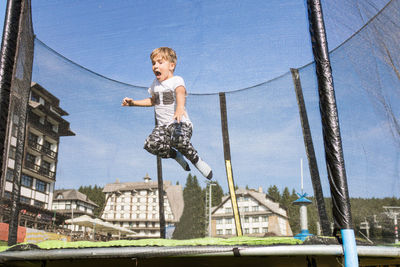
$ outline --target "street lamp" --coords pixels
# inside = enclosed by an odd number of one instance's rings
[[[214,186],[217,184],[210,182],[208,183],[209,187],[209,225],[208,234],[210,238],[211,236],[211,214],[212,198],[212,186]]]

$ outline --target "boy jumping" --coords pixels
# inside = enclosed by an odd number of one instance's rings
[[[153,154],[165,158],[174,158],[186,171],[190,171],[189,165],[184,158],[183,155],[199,170],[202,175],[208,179],[212,178],[212,171],[208,164],[201,159],[189,140],[192,135],[192,124],[186,111],[185,106],[187,92],[186,92],[184,80],[179,76],[173,76],[176,65],[177,59],[175,51],[167,47],[161,47],[156,49],[151,53],[150,57],[153,66],[152,68],[156,78],[148,90],[152,97],[141,100],[134,100],[131,98],[125,97],[122,102],[122,106],[139,106],[144,107],[155,106],[155,111],[157,124],[150,135],[146,138],[144,149]]]

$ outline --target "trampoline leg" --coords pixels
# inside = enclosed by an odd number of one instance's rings
[[[357,267],[359,266],[358,261],[358,257],[356,243],[355,239],[354,230],[352,229],[341,229],[341,233],[343,242],[343,246],[345,262],[345,267]]]

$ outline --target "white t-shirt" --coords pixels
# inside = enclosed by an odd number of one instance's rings
[[[185,86],[183,78],[179,76],[174,76],[160,83],[157,79],[154,80],[151,86],[148,91],[155,99],[154,103],[157,122],[157,126],[164,125],[169,125],[175,122],[174,121],[173,117],[175,113],[176,105],[176,100],[175,89],[179,86]],[[185,109],[184,115],[181,120],[186,123],[191,124],[191,122],[187,113]]]

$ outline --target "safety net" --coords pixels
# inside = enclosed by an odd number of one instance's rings
[[[243,233],[248,236],[295,236],[301,231],[299,206],[308,205],[308,231],[314,235],[332,235],[333,227],[331,195],[326,164],[315,66],[312,56],[306,5],[300,1],[211,1],[167,3],[142,1],[117,3],[90,1],[84,3],[67,1],[33,1],[32,12],[35,34],[32,90],[30,108],[40,124],[40,115],[47,117],[33,102],[41,103],[41,98],[57,106],[54,110],[62,119],[51,125],[54,133],[44,134],[37,130],[32,130],[33,137],[60,133],[56,160],[48,160],[38,152],[29,152],[36,165],[47,164],[55,176],[44,180],[55,189],[79,189],[97,186],[104,190],[103,205],[96,215],[104,220],[132,230],[140,237],[153,237],[158,234],[159,216],[151,202],[145,210],[147,221],[140,217],[134,197],[140,190],[135,185],[146,181],[145,176],[156,184],[159,176],[156,157],[143,149],[144,142],[156,124],[153,107],[121,107],[122,98],[144,99],[149,97],[148,88],[153,80],[149,54],[155,47],[172,46],[179,56],[175,73],[185,79],[187,89],[186,108],[193,124],[192,143],[202,159],[210,165],[216,185],[210,190],[209,181],[190,163],[191,172],[187,172],[173,159],[162,159],[162,177],[165,183],[166,207],[166,226],[176,230],[169,237],[184,239],[209,236],[230,237],[237,235],[230,200],[221,124],[221,96],[226,97],[227,128],[229,136],[230,160]],[[400,125],[400,50],[400,1],[322,1],[330,53],[353,222],[356,236],[372,244],[386,244],[398,242],[396,219],[400,208]],[[328,224],[322,225],[311,177],[310,156],[307,152],[294,81],[296,71],[301,85],[310,133],[316,161],[312,169],[319,174]],[[130,201],[112,203],[122,192]],[[309,199],[310,203],[293,203],[303,196]],[[35,179],[35,169],[28,171]],[[215,196],[209,204],[210,193]]]

